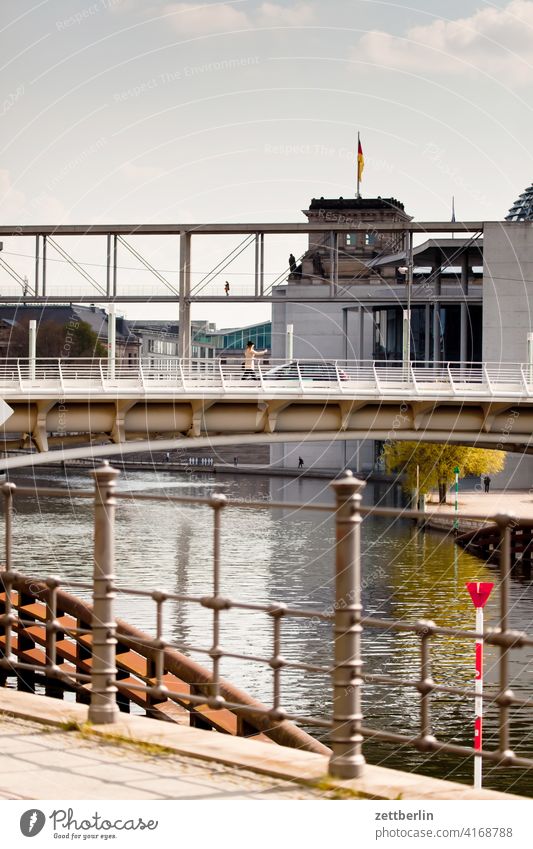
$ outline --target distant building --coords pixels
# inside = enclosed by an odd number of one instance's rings
[[[241,358],[248,342],[252,340],[257,350],[267,350],[266,357],[270,356],[272,347],[272,322],[268,321],[242,327],[213,330],[206,336],[215,347],[216,355],[222,358]],[[200,333],[198,338],[203,338]]]
[[[514,203],[506,217],[506,221],[511,221],[515,222],[522,221],[529,221],[533,220],[533,184],[524,191]]]
[[[108,342],[108,313],[100,307],[71,304],[67,305],[26,306],[28,305],[0,306],[0,352],[5,358],[10,356],[10,340],[14,327],[25,324],[34,319],[37,324],[37,337],[39,337],[39,328],[46,322],[53,322],[65,328],[65,347],[64,356],[68,358],[70,347],[67,341],[67,334],[75,333],[75,322],[84,322],[89,325],[102,345],[107,348]],[[118,358],[134,362],[138,359],[140,345],[139,340],[132,330],[130,323],[124,317],[116,317],[116,353]]]
[[[159,366],[170,358],[179,358],[179,321],[149,320],[131,320],[130,325],[140,342],[140,355],[143,361],[148,361],[151,366]],[[211,339],[211,334],[215,328],[214,324],[202,320],[192,321],[192,356],[204,359],[215,357],[215,346]]]
[[[338,233],[337,264],[329,233],[309,233],[309,246],[296,270],[288,276],[287,281],[274,289],[273,319],[274,357],[284,357],[287,324],[294,324],[294,356],[312,358],[401,360],[403,355],[403,330],[407,298],[406,271],[407,256],[404,233],[372,230],[373,222],[398,223],[411,221],[402,203],[394,198],[313,199],[305,214],[310,222],[353,223],[355,231]],[[430,239],[413,249],[414,275],[411,303],[411,356],[414,361],[478,361],[481,357],[482,240],[456,238]],[[304,301],[306,294],[314,299],[324,297],[324,303],[287,302],[287,294],[294,294]],[[354,303],[335,303],[330,300],[333,291],[348,294]]]

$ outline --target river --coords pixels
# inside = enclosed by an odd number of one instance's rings
[[[136,492],[206,496],[214,491],[235,498],[265,501],[265,508],[252,511],[230,506],[223,511],[222,552],[222,592],[236,599],[269,603],[277,601],[318,610],[330,609],[333,602],[334,524],[329,515],[306,509],[269,509],[268,501],[333,503],[327,480],[216,476],[171,473],[127,472],[120,476],[120,490],[131,492],[131,499],[120,500],[117,512],[116,570],[119,584],[196,595],[211,592],[212,520],[210,508],[202,506],[176,506],[167,501],[142,503],[135,499]],[[464,585],[467,580],[494,580],[496,572],[440,535],[415,533],[409,523],[369,517],[363,523],[363,601],[366,614],[406,619],[428,618],[443,626],[474,627],[474,610]],[[91,579],[92,504],[76,496],[76,490],[92,485],[87,472],[69,472],[67,481],[61,471],[38,469],[31,480],[26,471],[12,474],[14,483],[67,486],[67,498],[17,497],[14,527],[14,569],[37,576],[55,574],[65,579]],[[418,638],[389,631],[366,632],[364,638],[365,671],[407,678],[419,675]],[[366,685],[364,697],[365,725],[411,733],[417,731],[418,697],[415,690]],[[367,741],[364,754],[370,762],[470,783],[473,763],[446,756],[423,756],[412,750]],[[269,616],[245,611],[224,612],[221,643],[227,650],[267,657],[272,653],[272,624]],[[331,631],[329,623],[287,618],[283,624],[283,655],[290,659],[325,665],[331,663]],[[323,676],[287,670],[283,672],[283,707],[305,715],[327,716],[331,706],[329,681]],[[437,682],[473,686],[473,644],[449,638],[433,639],[433,675]],[[440,694],[432,699],[433,732],[441,739],[469,745],[472,739],[473,701]],[[197,605],[168,602],[165,607],[165,638],[195,646],[210,646],[210,613]],[[272,681],[268,666],[224,658],[221,674],[266,703],[272,699]],[[533,796],[533,773],[484,765],[484,786]],[[533,585],[514,579],[512,586],[512,628],[532,631]],[[117,598],[117,614],[153,634],[155,619],[154,603],[148,599]],[[511,668],[514,692],[533,698],[533,651],[515,651]],[[514,709],[512,745],[517,752],[532,755],[528,710]],[[398,496],[383,485],[367,485],[364,496],[365,503],[398,504]],[[485,746],[494,747],[497,730],[497,713],[486,699]],[[497,681],[496,649],[488,646],[485,652],[486,684]],[[486,609],[486,625],[497,625],[499,594],[496,586]],[[193,655],[204,664],[205,656]]]

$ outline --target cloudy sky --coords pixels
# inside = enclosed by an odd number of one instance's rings
[[[2,223],[268,221],[297,221],[312,197],[354,195],[354,144],[360,130],[366,159],[362,195],[398,197],[416,219],[449,219],[452,193],[458,219],[501,219],[517,195],[532,181],[533,2],[529,0],[378,0],[182,2],[155,0],[2,0],[0,11],[2,94],[0,98],[0,214]],[[220,309],[202,304],[194,313],[225,325],[266,315],[265,308]],[[226,246],[217,245],[196,256],[195,274],[206,271]],[[286,245],[271,250],[269,272],[283,271]],[[171,274],[175,264],[170,254],[149,257]],[[22,268],[12,240],[4,245],[5,258]]]

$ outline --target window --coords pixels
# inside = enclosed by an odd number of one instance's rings
[[[376,235],[373,233],[368,233],[368,231],[365,235],[365,245],[367,246],[371,246],[375,245],[376,241]]]
[[[346,246],[351,247],[355,247],[357,244],[357,233],[353,232],[346,234]]]

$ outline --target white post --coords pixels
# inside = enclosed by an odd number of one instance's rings
[[[533,383],[533,333],[528,332],[527,337],[527,352],[528,356],[527,360],[528,364],[528,383]]]
[[[408,380],[409,370],[409,366],[411,359],[411,301],[413,281],[413,265],[414,261],[413,256],[413,235],[410,231],[408,235],[407,256],[406,284],[407,290],[407,307],[403,314],[403,362],[406,373],[406,377]]]
[[[288,323],[286,333],[286,357],[288,361],[292,361],[294,355],[293,351],[294,325]]]
[[[36,320],[32,318],[29,322],[29,376],[31,381],[35,381],[36,373],[36,337],[37,333],[36,326]]]
[[[407,309],[403,311],[403,362],[406,379],[408,379],[410,357],[411,359],[410,350],[411,320],[411,309]]]
[[[108,379],[115,380],[116,351],[116,306],[114,302],[110,304],[108,318]]]

